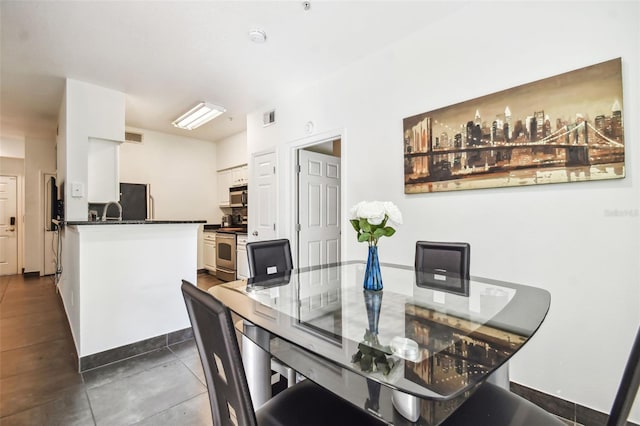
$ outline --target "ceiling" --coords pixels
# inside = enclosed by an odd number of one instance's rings
[[[1,135],[5,137],[27,137],[54,134],[65,78],[79,80],[126,93],[126,125],[134,127],[214,141],[245,130],[247,113],[264,108],[280,97],[295,92],[358,59],[381,49],[432,22],[439,16],[453,12],[453,3],[420,1],[311,1],[307,11],[302,1],[28,1],[1,1],[0,5],[1,31],[0,117]],[[226,114],[191,132],[175,128],[169,123],[200,101],[206,101],[226,107]],[[258,44],[251,42],[247,33],[256,27],[267,33],[267,43]]]

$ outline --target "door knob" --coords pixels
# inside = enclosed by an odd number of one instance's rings
[[[252,234],[254,236],[258,236],[258,231],[256,230],[254,230]]]

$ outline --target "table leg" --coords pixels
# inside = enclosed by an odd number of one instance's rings
[[[393,389],[392,394],[392,402],[394,407],[401,415],[407,419],[412,422],[416,422],[420,416],[420,399],[412,395],[407,394]]]
[[[508,363],[506,363],[496,370],[488,377],[486,381],[502,388],[508,391],[510,390],[510,384]]]
[[[271,381],[270,354],[257,345],[253,340],[258,341],[268,346],[269,342],[269,333],[250,323],[245,321],[243,324],[244,332],[242,336],[242,358],[249,388],[255,411],[259,408],[271,398]],[[252,337],[252,339],[248,339],[247,335]]]
[[[401,415],[410,421],[413,422],[417,421],[420,416],[420,399],[414,396],[395,390],[392,393],[392,401],[395,408]],[[509,370],[507,362],[487,378],[487,381],[506,390],[510,390]]]

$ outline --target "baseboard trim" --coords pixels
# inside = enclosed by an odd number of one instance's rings
[[[510,382],[510,389],[513,393],[517,394],[539,406],[549,412],[563,418],[574,422],[579,425],[606,425],[608,418],[608,413],[604,413],[557,397],[553,395],[547,394],[514,382]],[[639,426],[631,422],[627,422],[627,426]]]
[[[188,340],[193,338],[193,332],[191,327],[153,337],[98,353],[78,358],[78,371],[82,372],[116,362],[139,355],[173,345],[173,344]]]

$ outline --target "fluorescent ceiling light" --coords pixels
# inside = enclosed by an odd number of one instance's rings
[[[223,107],[204,102],[202,102],[171,123],[176,127],[188,130],[192,130],[200,126],[222,114],[227,110]]]

